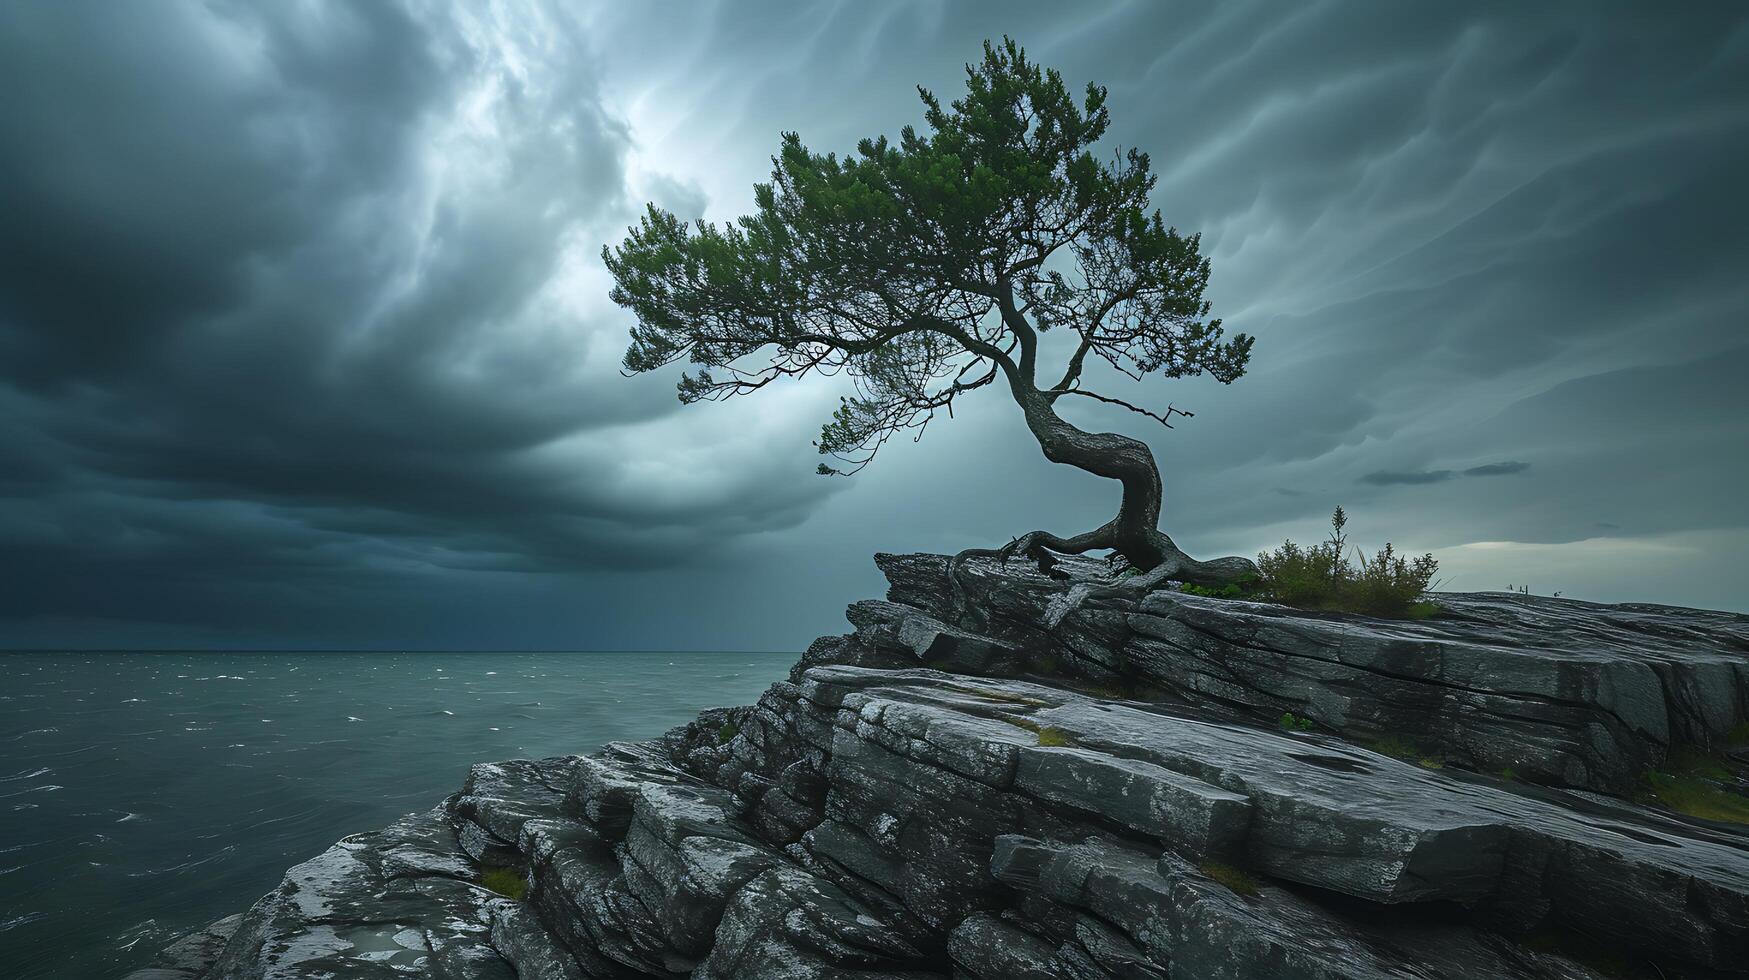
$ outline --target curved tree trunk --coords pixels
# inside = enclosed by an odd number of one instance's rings
[[[1012,386],[1029,428],[1047,459],[1119,481],[1123,489],[1119,515],[1097,530],[1068,539],[1037,531],[1016,542],[1012,550],[1034,552],[1040,546],[1073,554],[1101,548],[1113,549],[1146,575],[1151,585],[1169,579],[1216,587],[1254,576],[1257,568],[1245,558],[1226,558],[1205,562],[1189,558],[1159,527],[1163,485],[1152,451],[1142,441],[1114,433],[1091,433],[1065,422],[1056,412],[1049,395],[1019,383]]]

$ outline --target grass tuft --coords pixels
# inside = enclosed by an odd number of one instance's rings
[[[731,720],[724,723],[719,729],[717,733],[717,742],[720,746],[726,744],[734,738],[739,732],[739,727],[737,723]]]
[[[1087,681],[1073,681],[1068,686],[1080,693],[1095,697],[1112,700],[1131,700],[1134,693],[1114,685]]]
[[[1406,761],[1412,761],[1424,757],[1417,747],[1408,741],[1397,736],[1386,735],[1375,740],[1369,745],[1373,750],[1381,754]]]
[[[1074,746],[1076,742],[1072,735],[1064,729],[1054,726],[1044,726],[1037,730],[1038,745],[1046,747],[1061,747]]]
[[[1243,897],[1250,898],[1258,896],[1260,892],[1260,884],[1254,877],[1242,870],[1227,864],[1212,861],[1200,865],[1199,869],[1204,875]]]
[[[1678,812],[1703,819],[1749,825],[1749,798],[1730,792],[1701,776],[1652,772],[1646,775],[1647,789],[1645,795],[1654,801]]]
[[[1642,788],[1635,798],[1638,802],[1660,805],[1677,812],[1703,819],[1749,825],[1749,797],[1727,786],[1736,778],[1726,761],[1689,746],[1675,746],[1669,752],[1663,769],[1647,771],[1642,777]]]
[[[1663,769],[1648,771],[1642,777],[1643,787],[1636,796],[1638,802],[1660,805],[1677,812],[1703,819],[1749,825],[1749,798],[1725,786],[1735,777],[1725,761],[1692,747],[1673,747],[1668,755]]]
[[[510,867],[486,867],[481,869],[480,882],[486,888],[498,894],[519,902],[524,899],[528,886],[526,878],[517,869]]]
[[[1051,702],[1001,690],[965,685],[947,685],[953,690],[974,695],[988,700],[1030,707],[1049,707]]]

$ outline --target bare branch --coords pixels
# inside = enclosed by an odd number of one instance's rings
[[[1041,393],[1047,398],[1053,400],[1064,395],[1079,395],[1119,406],[1154,419],[1169,428],[1173,428],[1169,420],[1173,416],[1193,417],[1195,413],[1185,410],[1180,410],[1169,404],[1164,414],[1158,413],[1145,409],[1123,400],[1102,395],[1090,391],[1078,389],[1053,389]]]

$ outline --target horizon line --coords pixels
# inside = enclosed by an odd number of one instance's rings
[[[555,649],[385,648],[177,648],[143,647],[114,648],[0,647],[0,655],[15,653],[192,653],[196,654],[219,653],[285,653],[300,654],[323,653],[406,653],[492,653],[515,654],[542,653],[586,654],[615,653],[639,654],[688,653],[772,655],[801,652],[786,650],[627,649]]]

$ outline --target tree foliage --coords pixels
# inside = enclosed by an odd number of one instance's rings
[[[611,298],[637,316],[624,368],[640,373],[685,360],[695,367],[678,384],[682,402],[723,399],[756,391],[780,377],[844,373],[857,384],[822,429],[818,449],[860,469],[894,433],[921,428],[963,394],[1004,379],[1026,410],[1074,394],[1110,401],[1166,422],[1177,410],[1154,412],[1083,388],[1082,375],[1091,356],[1132,377],[1210,375],[1226,384],[1244,373],[1252,341],[1242,333],[1226,339],[1203,294],[1210,274],[1196,235],[1179,235],[1148,202],[1156,180],[1145,152],[1095,153],[1109,126],[1105,89],[1091,84],[1077,97],[1058,72],[1036,66],[1012,40],[985,44],[982,63],[967,66],[967,92],[948,105],[920,87],[926,129],[862,140],[852,155],[816,154],[794,133],[784,133],[769,182],[755,185],[755,211],[727,225],[684,221],[652,204],[624,242],[602,252],[615,283]],[[1039,336],[1055,329],[1078,335],[1066,364],[1040,382]]]

